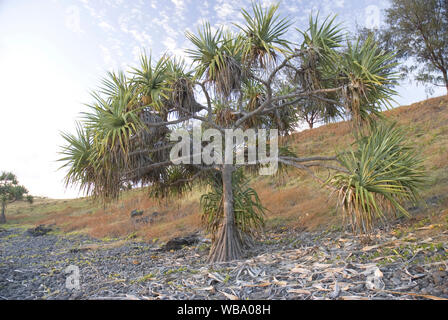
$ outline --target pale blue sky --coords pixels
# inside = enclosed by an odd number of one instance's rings
[[[177,55],[184,55],[184,51],[189,45],[184,35],[186,30],[195,31],[203,20],[207,20],[214,26],[225,26],[232,27],[231,22],[241,22],[240,8],[250,8],[250,0],[224,1],[220,0],[48,0],[0,0],[0,170],[14,171],[32,194],[58,198],[76,197],[78,193],[73,189],[65,190],[62,181],[65,172],[56,170],[60,164],[55,161],[59,147],[63,142],[58,132],[73,130],[75,120],[80,112],[85,110],[83,103],[90,102],[89,91],[94,89],[105,72],[110,69],[127,68],[136,64],[139,53],[143,48],[157,57],[166,52]],[[357,24],[361,26],[382,23],[382,10],[388,6],[388,0],[328,0],[324,1],[282,0],[280,7],[281,14],[293,18],[296,27],[304,28],[310,12],[320,12],[321,16],[338,13],[338,21],[343,23],[349,31]],[[407,104],[427,98],[424,88],[404,83],[399,89],[401,96],[396,98],[399,104]],[[292,27],[290,35],[292,41],[299,41],[299,37]],[[261,1],[265,6],[275,1]],[[445,94],[441,89],[433,95]]]

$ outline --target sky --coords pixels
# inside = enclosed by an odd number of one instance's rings
[[[138,63],[139,54],[144,50],[157,58],[166,52],[189,60],[183,51],[191,46],[185,36],[186,31],[195,32],[204,21],[209,21],[213,27],[233,28],[232,23],[242,23],[241,8],[250,9],[251,0],[38,0],[0,0],[0,171],[13,171],[19,180],[33,195],[54,198],[70,198],[81,196],[75,187],[65,187],[63,180],[66,171],[57,169],[62,165],[58,162],[60,147],[64,142],[59,132],[73,132],[80,112],[86,111],[85,103],[91,102],[90,92],[95,89],[108,70],[127,70]],[[357,26],[377,27],[383,23],[383,10],[389,6],[388,0],[326,0],[320,1],[294,0],[272,1],[260,0],[263,6],[280,2],[280,15],[292,18],[295,27],[304,30],[310,13],[319,11],[321,18],[333,13],[348,31],[352,31]],[[405,105],[444,93],[441,88],[429,96],[424,87],[405,82],[398,87],[399,96],[395,99],[398,105]],[[301,39],[295,29],[291,28],[289,39],[297,42]]]

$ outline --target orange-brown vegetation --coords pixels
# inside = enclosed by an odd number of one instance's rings
[[[183,198],[158,201],[148,197],[147,190],[138,189],[126,192],[118,202],[105,207],[101,206],[86,198],[69,200],[39,200],[34,205],[18,204],[9,208],[7,215],[9,223],[42,224],[54,224],[64,232],[83,232],[95,237],[108,238],[137,236],[150,241],[157,238],[162,240],[201,229],[199,199],[203,190],[194,190]],[[266,219],[268,228],[289,227],[311,230],[341,224],[340,217],[335,208],[335,202],[329,196],[328,190],[321,189],[317,183],[305,174],[295,169],[291,169],[282,177],[253,177],[251,182],[268,210]],[[444,96],[430,99],[384,112],[386,118],[395,120],[404,127],[409,137],[425,161],[429,174],[430,182],[422,197],[440,196],[442,200],[442,205],[448,206],[447,200],[448,188],[448,97]],[[291,146],[298,156],[323,155],[331,155],[348,148],[353,141],[348,123],[342,122],[327,125],[293,134],[288,140]],[[150,216],[154,212],[160,213],[149,223],[134,223],[130,216],[130,212],[135,209],[144,210],[144,216]],[[447,210],[442,210],[446,215],[440,214],[437,219],[447,219],[439,217],[448,215]],[[320,174],[324,179],[328,173],[321,170]],[[432,216],[438,215],[431,211]]]

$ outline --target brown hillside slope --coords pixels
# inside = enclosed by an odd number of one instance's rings
[[[107,238],[137,236],[147,239],[159,238],[164,239],[194,231],[200,229],[199,199],[203,190],[195,190],[182,199],[165,200],[160,203],[147,197],[147,190],[134,190],[124,194],[121,200],[104,209],[86,198],[70,200],[38,200],[34,205],[16,204],[8,209],[7,216],[9,224],[35,225],[40,224],[55,224],[64,232],[78,232],[87,233],[94,237]],[[419,214],[446,220],[448,200],[448,97],[444,96],[401,107],[385,112],[387,118],[395,119],[405,128],[410,139],[424,158],[426,167],[430,175],[430,184],[422,196],[432,205],[419,204]],[[318,184],[308,176],[292,168],[284,177],[277,179],[270,177],[254,177],[250,184],[258,191],[264,205],[270,210],[267,214],[267,228],[292,227],[302,229],[337,227],[341,224],[334,201],[330,199],[328,191],[320,189]],[[299,156],[318,154],[329,155],[348,147],[352,141],[347,122],[327,125],[295,134],[289,138],[290,144]],[[135,209],[144,210],[144,216],[148,216],[149,223],[134,223],[130,218],[130,212]],[[325,178],[326,172],[319,173]],[[150,216],[157,211],[158,215]]]

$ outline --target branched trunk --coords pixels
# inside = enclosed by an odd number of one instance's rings
[[[309,126],[310,129],[313,129],[313,121],[309,120],[309,122],[307,119],[307,122]]]
[[[224,210],[224,219],[215,241],[212,246],[208,260],[208,262],[222,262],[235,260],[242,258],[243,246],[235,221],[235,217],[233,204],[232,173],[234,169],[233,165],[224,164],[222,170]]]
[[[0,223],[2,224],[6,223],[6,215],[5,217],[6,204],[3,200],[1,206],[1,210]]]

